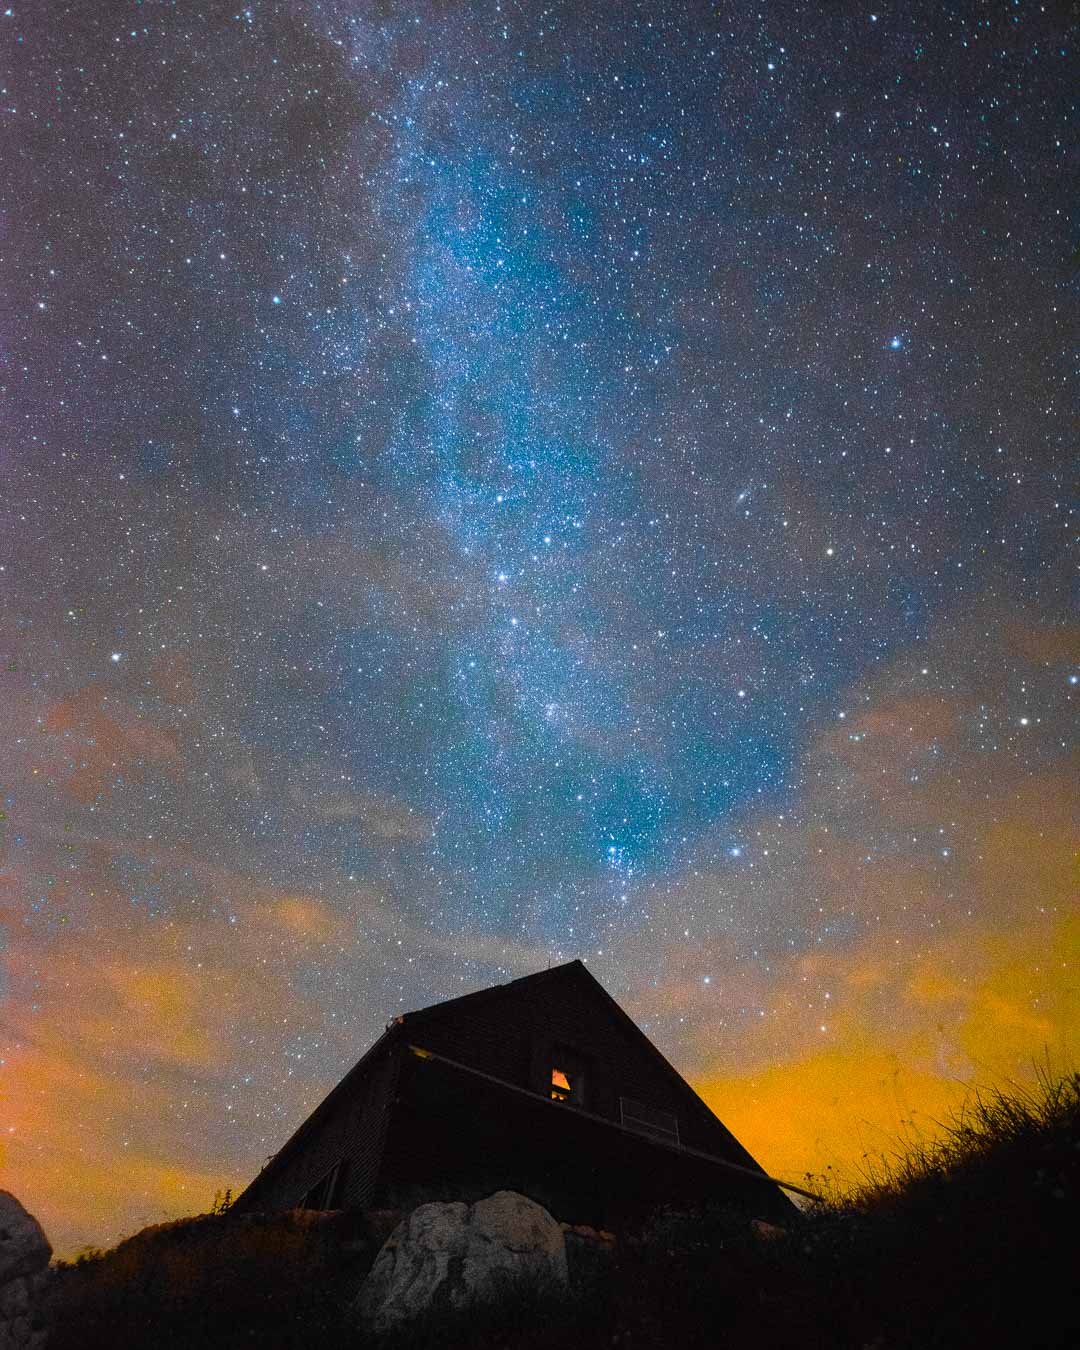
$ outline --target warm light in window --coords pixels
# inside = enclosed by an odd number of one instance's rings
[[[556,1100],[566,1100],[570,1097],[572,1089],[568,1076],[563,1070],[553,1067],[551,1075],[551,1097]]]

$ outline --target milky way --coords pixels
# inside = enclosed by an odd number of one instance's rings
[[[63,1245],[205,1206],[215,1186],[246,1180],[395,1013],[579,955],[769,1166],[790,1171],[858,1158],[886,1129],[932,1115],[950,1084],[1030,1072],[1032,1057],[1076,1054],[1074,713],[1080,644],[1067,558],[1076,398],[1075,145],[1067,121],[1075,42],[1057,6],[882,6],[500,3],[16,3],[2,13],[0,576],[3,1052],[14,1085],[5,1169]]]

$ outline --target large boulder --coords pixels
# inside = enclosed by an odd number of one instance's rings
[[[52,1250],[40,1225],[12,1194],[0,1190],[0,1286],[20,1276],[30,1275],[48,1265]]]
[[[564,1234],[558,1222],[539,1204],[516,1192],[500,1191],[471,1205],[459,1202],[423,1204],[398,1224],[380,1251],[357,1297],[355,1308],[360,1319],[378,1333],[425,1311],[463,1308],[479,1302],[489,1302],[516,1288],[546,1286],[565,1291],[568,1281]]]
[[[32,1275],[20,1276],[0,1286],[0,1350],[44,1350],[50,1337],[46,1312],[46,1298],[51,1272],[47,1270],[41,1270]]]
[[[47,1339],[47,1330],[40,1312],[44,1287],[48,1280],[47,1268],[52,1249],[36,1219],[8,1192],[0,1191],[0,1350],[41,1350]]]

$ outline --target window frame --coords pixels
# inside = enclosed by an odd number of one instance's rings
[[[347,1159],[341,1157],[306,1190],[300,1202],[300,1208],[322,1211],[329,1211],[336,1207],[342,1196],[347,1168]]]

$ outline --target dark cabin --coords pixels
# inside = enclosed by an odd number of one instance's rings
[[[476,1199],[497,1189],[517,1189],[545,1205],[559,1220],[615,1228],[661,1204],[730,1203],[750,1216],[781,1222],[795,1211],[785,1195],[582,964],[576,961],[394,1018],[383,1035],[305,1121],[234,1203],[237,1213],[295,1208],[402,1208],[431,1199]]]

